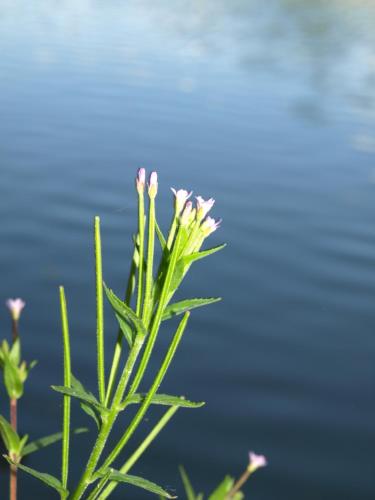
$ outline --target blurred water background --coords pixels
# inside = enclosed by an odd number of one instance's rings
[[[95,387],[94,363],[95,335],[92,235],[92,218],[96,213],[102,216],[105,280],[120,294],[124,287],[136,210],[133,178],[139,165],[160,172],[159,218],[165,229],[173,206],[170,186],[194,189],[195,194],[218,199],[213,215],[223,218],[223,227],[211,237],[211,245],[228,242],[227,250],[196,266],[182,289],[186,297],[220,295],[224,302],[196,312],[162,391],[208,402],[203,410],[182,410],[133,471],[174,490],[183,498],[177,467],[184,463],[197,489],[208,492],[226,473],[239,474],[246,464],[248,449],[266,454],[271,464],[246,486],[246,497],[261,500],[371,500],[375,494],[374,460],[375,426],[375,30],[375,3],[363,0],[276,0],[116,1],[74,0],[21,2],[0,1],[0,238],[0,302],[11,296],[21,296],[28,302],[21,322],[25,357],[39,360],[20,405],[20,429],[36,437],[59,429],[62,399],[48,385],[62,381],[62,357],[57,286],[64,283],[69,299],[74,371],[88,386]],[[61,451],[53,447],[33,456],[28,465],[58,474]],[[20,498],[35,499],[56,497],[36,481],[23,475]],[[72,476],[77,477],[94,432],[76,439]],[[143,499],[150,496],[136,490],[119,488],[113,498]],[[0,314],[1,336],[8,336],[9,318],[4,306]],[[153,369],[157,366],[169,336],[162,335]],[[0,496],[6,498],[7,471],[1,469]],[[108,353],[114,337],[115,324],[108,318]],[[139,439],[158,417],[156,411],[142,427]],[[77,408],[75,415],[77,424],[92,424]],[[3,389],[1,412],[7,412]]]

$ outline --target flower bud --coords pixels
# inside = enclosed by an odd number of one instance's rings
[[[189,225],[189,224],[191,220],[192,207],[192,203],[191,201],[187,201],[185,207],[183,211],[180,219],[181,225],[185,226]]]
[[[186,190],[182,189],[177,190],[173,188],[171,188],[171,189],[175,196],[175,210],[177,215],[179,215],[183,209],[184,208],[185,204],[192,194],[191,190],[190,193]]]
[[[136,187],[139,194],[144,193],[145,183],[146,172],[144,168],[140,168],[138,171],[136,179]]]
[[[205,200],[200,196],[196,196],[197,204],[197,218],[199,221],[204,219],[205,215],[206,216],[213,206],[215,202],[216,201],[212,198]]]
[[[156,197],[158,189],[158,179],[157,172],[155,171],[153,171],[150,176],[148,187],[148,191],[149,197],[153,199],[154,198]]]
[[[263,455],[258,455],[250,450],[249,455],[249,464],[247,469],[250,474],[254,472],[258,469],[267,465],[267,460],[265,456]]]
[[[220,225],[222,221],[221,219],[220,219],[216,221],[212,218],[208,216],[203,222],[200,228],[206,238],[208,236],[217,229]]]
[[[18,321],[20,317],[22,311],[26,304],[25,303],[21,298],[18,298],[14,299],[9,299],[6,301],[6,305],[10,312],[13,321]]]

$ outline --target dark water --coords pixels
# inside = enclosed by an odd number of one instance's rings
[[[224,302],[196,312],[163,390],[208,402],[204,410],[182,410],[132,472],[181,491],[177,468],[183,462],[198,488],[207,492],[228,472],[238,475],[245,465],[249,448],[266,454],[271,464],[246,486],[246,497],[261,500],[369,500],[375,497],[374,459],[375,429],[375,61],[375,4],[364,1],[174,1],[84,1],[21,2],[12,0],[0,2],[0,215],[0,299],[21,295],[27,302],[22,324],[25,357],[39,360],[20,406],[21,431],[37,436],[58,430],[62,401],[48,386],[62,380],[62,363],[57,286],[63,282],[68,292],[75,372],[89,385],[95,386],[94,361],[95,333],[91,218],[98,213],[102,216],[106,281],[120,293],[123,288],[135,212],[133,177],[138,165],[158,170],[160,176],[159,217],[165,227],[171,210],[170,186],[192,188],[196,193],[217,198],[214,214],[223,218],[223,228],[211,237],[212,245],[228,241],[227,250],[196,266],[183,289],[185,296],[222,295]],[[57,446],[36,455],[27,463],[41,470],[59,474],[60,452]],[[21,499],[54,498],[54,494],[33,479],[22,476]],[[77,478],[93,433],[76,440],[72,473]],[[114,498],[149,498],[146,494],[120,487]],[[8,317],[4,307],[0,316],[1,336],[7,335]],[[138,438],[152,425],[158,414],[151,414]],[[115,327],[108,318],[108,351]],[[1,497],[5,497],[6,471],[0,478]],[[76,409],[76,425],[89,423]],[[168,339],[166,333],[157,352],[160,357]],[[3,390],[1,412],[6,412],[6,397]]]

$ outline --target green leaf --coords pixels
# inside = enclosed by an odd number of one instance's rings
[[[113,291],[104,284],[104,289],[106,293],[108,299],[115,312],[115,313],[119,314],[122,318],[130,322],[136,329],[137,333],[145,336],[147,335],[147,331],[142,321],[131,308],[116,296]]]
[[[189,265],[193,262],[204,258],[219,251],[224,248],[227,244],[223,244],[203,251],[193,253],[182,258],[185,264],[185,265]]]
[[[96,408],[84,402],[81,402],[80,405],[82,410],[88,415],[93,418],[95,422],[98,429],[99,431],[100,429],[102,424],[100,414]]]
[[[85,392],[77,388],[61,386],[52,385],[51,388],[57,392],[73,397],[92,405],[97,408],[101,412],[106,410],[106,408],[100,404],[97,400],[91,393]]]
[[[62,483],[55,477],[49,474],[36,471],[36,470],[21,464],[17,464],[12,461],[10,457],[4,456],[9,463],[13,465],[17,465],[17,467],[25,472],[38,479],[47,485],[59,492],[64,498],[68,496],[69,492],[62,487]]]
[[[20,439],[17,433],[13,428],[9,422],[0,414],[0,433],[3,440],[6,448],[9,454],[13,454],[14,453],[18,454],[20,447]]]
[[[132,475],[122,473],[113,469],[110,469],[109,481],[113,481],[118,482],[127,483],[132,485],[146,490],[157,495],[159,495],[165,498],[172,499],[177,497],[171,495],[166,491],[162,488],[156,484],[150,481],[140,477]],[[102,473],[101,472],[100,477],[107,475],[108,471],[106,471]]]
[[[19,399],[23,394],[23,384],[21,380],[18,368],[10,358],[7,354],[4,353],[4,381],[9,397]]]
[[[163,315],[162,320],[167,320],[177,315],[183,314],[185,312],[193,309],[211,304],[221,300],[220,296],[215,298],[201,298],[187,299],[170,305],[165,308]]]
[[[38,439],[28,444],[24,447],[22,452],[22,456],[25,456],[44,448],[61,440],[62,438],[62,432],[58,432]],[[86,428],[76,428],[72,433],[76,435],[87,432],[89,430]]]
[[[205,402],[194,402],[187,400],[183,397],[174,396],[163,394],[155,394],[151,400],[151,404],[155,404],[169,406],[174,406],[190,408],[198,408],[204,406]],[[129,404],[135,404],[142,403],[146,399],[147,393],[137,393],[127,398],[126,398],[123,404],[126,406]]]
[[[209,497],[208,500],[227,500],[227,495],[233,487],[234,483],[234,478],[230,476],[226,476],[224,479]],[[231,499],[236,500],[242,500],[243,496],[242,492],[237,492],[236,494],[231,497]]]
[[[18,366],[20,362],[21,358],[21,349],[20,340],[18,336],[15,341],[14,341],[9,353],[9,357],[12,362],[13,362],[15,366]]]
[[[167,251],[169,252],[167,246],[166,240],[155,218],[155,228],[158,239],[163,253]]]
[[[187,474],[184,468],[185,467],[180,466],[179,469],[180,473],[183,483],[187,500],[196,500],[196,496],[193,487]]]
[[[120,329],[124,336],[130,348],[132,347],[134,339],[133,338],[133,332],[131,328],[121,316],[117,313],[115,313],[116,318],[118,322]]]

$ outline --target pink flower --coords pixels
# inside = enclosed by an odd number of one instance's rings
[[[251,473],[262,467],[268,466],[267,465],[267,460],[265,456],[263,455],[258,455],[250,450],[249,455],[249,460],[248,471]]]
[[[148,186],[148,193],[150,197],[151,198],[155,198],[158,190],[158,176],[156,171],[153,171],[150,176]]]
[[[8,308],[14,321],[18,321],[20,317],[22,311],[26,304],[25,303],[21,298],[18,298],[14,299],[9,299],[6,301],[6,305]]]
[[[188,192],[187,190],[181,189],[177,190],[173,188],[171,188],[171,189],[175,196],[175,209],[177,214],[180,214],[181,210],[184,208],[185,204],[192,194],[192,191]]]
[[[212,208],[215,202],[216,201],[212,198],[205,200],[200,196],[196,196],[197,204],[197,216],[199,220],[202,220]]]
[[[201,229],[206,237],[207,236],[209,235],[217,229],[219,228],[222,221],[222,219],[216,220],[209,216],[202,222]]]
[[[141,169],[138,169],[136,180],[136,185],[138,193],[142,193],[144,190],[145,186],[145,182],[146,172],[144,168],[139,168]]]

